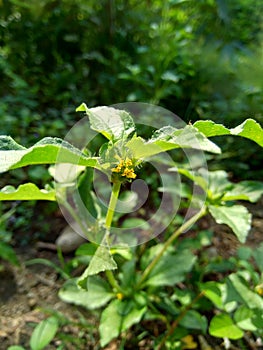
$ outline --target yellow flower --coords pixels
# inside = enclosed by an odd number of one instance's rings
[[[118,173],[121,175],[119,176],[125,177],[129,179],[135,179],[136,177],[136,175],[134,171],[134,166],[132,160],[129,158],[127,158],[124,160],[121,159],[119,163],[116,167],[111,169],[112,171],[113,172]]]
[[[117,293],[116,296],[118,300],[122,300],[124,296],[122,293]]]

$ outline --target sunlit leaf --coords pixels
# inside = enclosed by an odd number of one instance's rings
[[[226,338],[236,340],[234,339],[239,339],[243,337],[243,331],[235,325],[232,319],[231,319],[229,315],[225,314],[221,314],[214,316],[211,321],[209,328],[209,334],[215,337]]]
[[[128,112],[110,107],[105,106],[92,108],[89,109],[83,102],[75,111],[85,111],[89,117],[91,128],[92,129],[104,135],[107,139],[112,140],[118,140],[126,138],[135,130],[135,125],[132,118]]]
[[[21,185],[17,188],[14,187],[9,185],[6,186],[0,190],[0,200],[45,200],[54,201],[56,200],[55,191],[54,189],[50,188],[43,189],[39,189],[35,184],[31,183],[28,183]]]
[[[227,128],[221,124],[217,124],[214,122],[209,120],[205,121],[198,121],[193,125],[206,136],[208,137],[224,135],[228,135],[228,134],[245,137],[255,142],[263,148],[263,130],[259,123],[252,119],[246,119],[243,123],[236,127],[231,129]]]
[[[4,136],[0,139],[0,172],[4,172],[8,170],[36,164],[44,164],[67,163],[93,167],[97,164],[96,158],[88,157],[79,150],[64,140],[57,138],[46,137],[28,149],[23,148],[17,144],[16,148],[6,150],[6,141],[8,138],[8,142],[16,142],[10,140],[10,137]]]
[[[209,205],[208,208],[209,211],[214,218],[218,224],[225,224],[229,226],[234,232],[241,243],[245,243],[247,235],[251,227],[251,220],[252,216],[244,206],[238,205],[234,205],[230,207],[224,206],[217,206]]]

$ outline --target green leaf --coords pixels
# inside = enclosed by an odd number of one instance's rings
[[[0,200],[47,200],[54,201],[56,200],[55,191],[54,189],[50,188],[43,189],[39,189],[35,184],[31,183],[28,183],[21,185],[17,188],[14,187],[9,185],[6,186],[0,190]]]
[[[145,307],[138,308],[133,301],[130,301],[130,305],[131,304],[129,312],[126,313],[122,320],[122,324],[121,331],[122,332],[129,329],[129,328],[135,324],[141,323],[140,322],[145,313],[147,309],[146,305]]]
[[[215,220],[219,224],[225,224],[229,226],[233,231],[236,235],[240,242],[243,243],[246,241],[246,238],[251,226],[251,215],[245,207],[240,205],[234,205],[230,207],[224,206],[217,206],[209,205],[208,208],[209,211]]]
[[[237,274],[232,273],[229,277],[229,281],[230,280],[232,285],[238,294],[242,299],[247,306],[252,309],[259,309],[263,310],[263,298],[257,294],[250,290],[252,289],[246,285],[245,281]]]
[[[12,150],[25,150],[26,148],[18,144],[12,137],[4,135],[0,135],[0,150],[7,150],[5,151]]]
[[[4,242],[0,241],[0,258],[1,258],[8,261],[13,264],[19,266],[19,262],[15,252],[13,248],[8,244]]]
[[[221,153],[220,148],[208,139],[193,126],[188,125],[182,129],[176,129],[172,127],[165,127],[156,131],[151,140],[146,141],[140,137],[135,137],[128,141],[126,145],[131,152],[135,158],[145,158],[170,150],[178,148],[186,148],[197,149],[214,153]]]
[[[135,303],[131,300],[124,300],[122,301],[115,299],[108,305],[106,309],[102,312],[99,329],[100,335],[100,341],[102,348],[106,345],[113,339],[119,336],[120,333],[128,329],[133,325],[140,322],[142,318],[146,311],[146,307],[140,308],[136,307]]]
[[[42,321],[37,325],[32,334],[30,340],[30,345],[32,350],[41,350],[43,349],[51,342],[55,335],[58,329],[58,322],[56,318],[54,317],[50,317]]]
[[[217,124],[212,121],[197,121],[194,125],[198,130],[208,137],[224,135],[228,135],[228,134],[245,137],[255,142],[263,148],[263,130],[259,123],[252,119],[247,119],[241,124],[235,128],[229,129],[224,126],[220,124]]]
[[[229,315],[224,314],[220,314],[213,317],[210,323],[209,330],[210,335],[211,335],[215,337],[226,338],[234,340],[239,339],[243,337],[243,331],[236,326],[233,322]]]
[[[91,108],[89,109],[83,102],[82,105],[78,107],[76,111],[85,111],[90,119],[91,130],[92,129],[102,134],[109,140],[113,140],[115,141],[127,138],[131,133],[135,131],[135,125],[133,120],[129,113],[126,112],[126,111],[104,106],[100,107]]]
[[[172,149],[180,147],[181,148],[190,148],[197,149],[214,153],[222,153],[219,147],[208,139],[207,137],[192,125],[188,125],[181,129],[177,129],[170,126],[163,127],[155,132],[152,138],[148,143],[154,142],[154,144],[158,145],[165,149],[165,150]]]
[[[36,164],[44,164],[67,163],[80,165],[94,167],[97,163],[97,158],[88,157],[84,154],[81,151],[62,139],[47,137],[43,139],[30,148],[26,149],[24,147],[18,148],[18,146],[12,150],[2,150],[6,148],[4,138],[11,139],[7,136],[3,136],[0,145],[0,173],[8,170]]]
[[[68,280],[59,291],[59,296],[63,301],[74,304],[82,306],[88,309],[95,309],[103,306],[107,304],[114,296],[107,282],[98,276],[91,276],[88,281],[88,291],[82,289],[77,286],[77,280],[75,279]]]
[[[226,201],[237,200],[247,200],[251,202],[255,202],[259,200],[263,193],[263,182],[255,181],[243,181],[239,183],[234,185],[234,186],[231,190],[226,192],[222,199],[222,200]]]
[[[82,275],[80,277],[78,280],[78,285],[86,290],[87,288],[88,277],[99,273],[108,270],[113,270],[117,269],[117,265],[113,258],[109,248],[105,246],[101,245],[97,248],[97,249],[89,265]]]
[[[236,323],[241,329],[251,331],[256,331],[257,329],[257,328],[253,323],[254,310],[250,309],[244,305],[243,305],[237,309],[234,315],[234,319]]]
[[[263,273],[263,243],[262,243],[254,250],[253,251],[253,256],[257,264],[257,265],[262,273]]]
[[[259,123],[252,119],[248,119],[245,121],[240,125],[230,130],[232,135],[236,135],[244,137],[249,139],[255,142],[261,146],[262,148],[263,146],[263,130]]]
[[[220,284],[217,282],[210,281],[200,285],[201,289],[204,293],[204,294],[217,308],[222,309],[223,307],[222,293],[220,288]]]
[[[194,329],[201,330],[205,335],[207,328],[207,321],[206,317],[201,315],[201,314],[194,310],[189,310],[184,316],[180,322],[179,321],[180,326],[182,326],[188,329]]]
[[[119,336],[119,335],[121,331],[122,317],[119,312],[119,307],[121,303],[122,302],[116,299],[115,299],[104,309],[101,315],[101,317],[99,326],[100,340],[101,346],[103,347],[108,344],[111,340]]]
[[[224,135],[230,134],[230,130],[228,130],[225,126],[221,124],[217,124],[213,121],[209,120],[201,120],[196,122],[192,125],[196,128],[206,136],[206,137],[210,137]]]
[[[6,349],[8,350],[26,350],[24,347],[15,345],[16,346],[11,346]]]
[[[191,270],[193,265],[197,258],[188,250],[184,250],[173,254],[168,253],[163,255],[163,256],[152,270],[145,284],[153,286],[164,286],[162,285],[172,286],[177,283],[183,281],[187,272]]]

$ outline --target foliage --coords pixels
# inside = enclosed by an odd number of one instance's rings
[[[150,336],[154,349],[183,349],[190,336],[209,334],[214,337],[226,338],[230,341],[241,341],[248,331],[256,337],[262,337],[262,245],[255,249],[240,248],[238,257],[227,260],[210,259],[202,248],[211,244],[211,233],[201,231],[192,239],[175,240],[208,213],[219,223],[228,225],[241,243],[245,243],[251,224],[251,216],[246,207],[238,202],[245,200],[255,202],[263,195],[263,183],[258,181],[230,182],[225,170],[209,171],[202,168],[194,170],[184,163],[169,162],[170,175],[177,173],[185,178],[185,189],[180,195],[184,198],[183,207],[189,207],[194,201],[194,214],[183,221],[178,228],[174,220],[168,224],[165,239],[160,242],[156,238],[141,247],[136,240],[130,241],[115,234],[116,223],[124,228],[129,221],[135,237],[134,218],[128,216],[123,222],[121,214],[114,216],[119,195],[123,195],[122,188],[136,179],[138,170],[157,155],[177,149],[195,149],[220,155],[221,149],[206,137],[229,135],[240,136],[253,140],[262,148],[263,130],[258,123],[250,119],[232,129],[210,121],[199,121],[194,124],[179,128],[167,126],[153,132],[152,136],[147,139],[137,135],[136,126],[129,112],[107,107],[88,108],[84,103],[76,110],[85,112],[89,119],[91,129],[103,135],[105,141],[98,151],[96,157],[90,155],[88,150],[79,150],[70,144],[59,139],[46,138],[27,149],[17,143],[9,137],[2,136],[1,172],[37,163],[53,164],[55,159],[58,165],[68,163],[69,167],[63,169],[63,178],[56,188],[56,197],[74,218],[92,243],[88,243],[78,249],[76,262],[83,262],[81,257],[88,260],[88,266],[80,277],[71,279],[65,274],[67,280],[58,295],[64,300],[91,309],[103,308],[99,323],[100,343],[103,348],[113,339],[121,338],[125,344],[125,336],[132,328],[140,332],[142,321],[147,324],[154,320],[161,323],[164,331],[156,337]],[[81,187],[85,169],[95,168],[104,173],[112,184],[110,199],[105,213],[93,194],[84,192],[92,186]],[[82,192],[83,198],[93,199],[94,216],[86,216],[87,231],[83,225],[81,211],[77,213],[67,195],[72,192],[72,180]],[[195,194],[186,189],[190,181],[206,194],[202,202],[201,191]],[[25,199],[23,192],[19,190],[8,193],[7,199]],[[44,334],[43,342],[47,342],[55,335],[53,324],[50,331]],[[150,230],[146,216],[139,220],[139,228]],[[162,193],[173,191],[169,181],[163,182]],[[34,199],[43,199],[43,192],[33,187]],[[211,280],[211,275],[216,271],[222,274],[221,282]],[[45,330],[50,324],[41,324],[34,332]],[[31,348],[36,338],[31,336]],[[76,165],[74,172],[69,164]],[[159,157],[160,162],[167,160]],[[64,173],[68,170],[69,177]],[[36,345],[40,350],[42,345]]]

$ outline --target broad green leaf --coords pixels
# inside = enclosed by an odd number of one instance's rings
[[[242,181],[241,183],[235,184],[231,190],[226,192],[222,199],[222,200],[226,201],[237,200],[247,200],[251,202],[255,202],[259,200],[263,193],[263,182],[255,181]]]
[[[92,108],[88,108],[84,102],[75,111],[85,111],[88,116],[90,120],[91,129],[92,129],[104,135],[107,139],[116,141],[127,138],[131,133],[135,131],[135,125],[133,120],[129,113],[123,110],[116,109],[111,107],[104,106]]]
[[[182,129],[176,129],[172,127],[165,127],[161,129],[156,131],[151,140],[146,141],[140,137],[135,137],[130,140],[126,145],[131,152],[135,158],[145,158],[170,150],[178,148],[186,148],[197,149],[214,153],[221,153],[220,148],[208,139],[193,126],[188,125]]]
[[[205,335],[207,328],[207,321],[206,317],[201,315],[201,314],[194,310],[189,310],[182,319],[179,323],[180,325],[188,329],[194,329],[201,330]]]
[[[172,286],[179,282],[183,281],[185,277],[186,273],[190,271],[193,265],[197,258],[188,250],[184,250],[171,255],[170,253],[163,255],[162,259],[158,262],[151,272],[145,284],[153,286],[164,286],[162,285]]]
[[[230,280],[232,285],[235,289],[236,291],[243,300],[244,302],[249,308],[254,309],[259,309],[263,310],[263,298],[257,294],[252,291],[238,274],[237,274],[232,273],[229,277],[229,281]]]
[[[234,232],[241,243],[245,243],[247,235],[251,227],[251,220],[252,216],[244,206],[238,205],[234,205],[230,207],[224,206],[218,206],[208,205],[208,209],[210,213],[218,224],[225,224],[229,226]]]
[[[232,339],[232,340],[239,339],[243,337],[243,331],[235,325],[229,315],[225,314],[220,314],[213,317],[210,323],[209,330],[210,335],[216,337]]]
[[[236,323],[241,329],[251,331],[256,331],[257,329],[257,328],[253,323],[254,310],[250,309],[244,305],[241,305],[236,311],[234,315],[234,319]]]
[[[241,136],[249,139],[255,142],[261,146],[262,148],[263,146],[263,130],[259,123],[252,119],[248,119],[245,121],[240,125],[232,129],[230,129],[231,134]]]
[[[130,310],[123,316],[122,323],[121,332],[122,332],[129,329],[132,325],[139,323],[144,315],[147,309],[147,307],[146,306],[141,308],[136,307],[135,303],[132,301],[130,301],[132,308],[130,305]]]
[[[32,334],[30,340],[30,346],[32,350],[41,350],[43,349],[51,342],[55,335],[59,327],[57,319],[54,317],[50,317],[42,321],[37,325]]]
[[[107,282],[98,276],[91,276],[88,281],[88,291],[82,289],[78,287],[76,279],[72,279],[67,281],[59,291],[59,296],[63,301],[74,304],[82,306],[88,309],[95,309],[101,307],[105,305],[112,299],[114,295],[111,290]]]
[[[41,189],[38,188],[35,184],[31,183],[28,183],[21,185],[17,188],[14,187],[9,185],[6,186],[0,190],[0,200],[45,200],[56,201],[55,190],[51,188]]]
[[[135,303],[131,300],[124,300],[122,301],[115,299],[108,305],[106,309],[102,312],[99,329],[100,335],[100,342],[102,347],[106,345],[113,339],[119,336],[120,333],[128,329],[133,325],[140,322],[142,318],[146,311],[146,307],[138,308]]]
[[[207,137],[210,137],[223,135],[230,134],[230,132],[225,126],[221,124],[217,124],[214,122],[210,120],[201,120],[196,122],[192,125],[196,128],[201,132]]]
[[[152,138],[149,142],[149,144],[154,143],[158,145],[166,150],[180,147],[181,148],[190,148],[197,149],[214,153],[222,153],[219,147],[208,139],[207,137],[192,125],[188,125],[181,129],[177,129],[170,126],[163,127],[155,132]]]
[[[117,299],[114,299],[102,312],[99,327],[100,339],[100,343],[102,347],[103,347],[109,343],[110,341],[119,336],[120,332],[121,334],[122,317],[119,312],[119,308],[121,303],[121,301]]]
[[[0,144],[0,173],[8,170],[36,164],[44,164],[67,163],[93,167],[97,164],[97,158],[88,157],[79,150],[67,142],[61,139],[57,138],[46,137],[37,143],[33,146],[27,149],[21,147],[21,149],[17,147],[13,150],[2,150],[6,148],[2,145],[4,142],[4,137],[2,137],[2,141]],[[9,140],[11,138],[6,136]]]
[[[217,124],[212,121],[197,121],[194,125],[198,130],[208,137],[226,135],[230,134],[231,135],[241,136],[249,139],[255,142],[263,148],[263,130],[259,123],[252,119],[247,119],[241,124],[235,128],[229,129],[224,126],[220,124]]]
[[[8,350],[26,350],[24,347],[15,345],[16,346],[11,346],[6,349]]]
[[[88,288],[87,281],[88,283],[88,277],[92,276],[104,271],[109,270],[113,270],[117,269],[117,265],[113,258],[109,248],[105,246],[101,245],[97,248],[97,249],[94,255],[91,260],[89,265],[82,275],[80,277],[78,280],[78,285],[83,288],[86,289]]]

